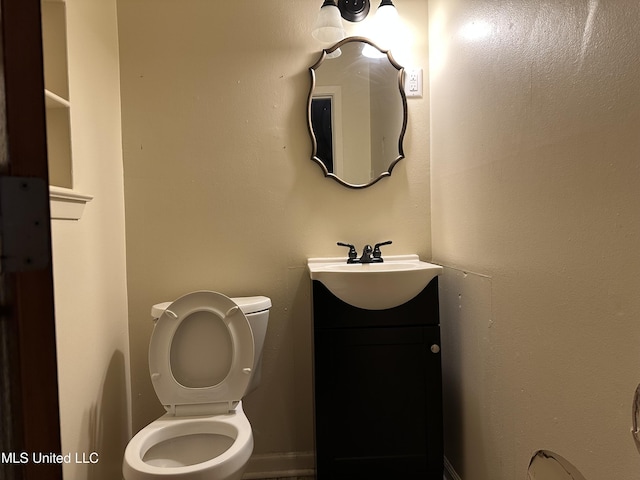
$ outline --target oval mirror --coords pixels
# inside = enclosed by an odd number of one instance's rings
[[[372,185],[385,176],[389,176],[396,163],[404,157],[402,144],[407,122],[407,105],[403,85],[404,70],[393,58],[390,53],[379,48],[369,40],[361,37],[350,37],[323,51],[318,61],[311,68],[311,88],[308,100],[308,125],[313,147],[312,159],[320,165],[326,175],[351,188],[362,188]]]

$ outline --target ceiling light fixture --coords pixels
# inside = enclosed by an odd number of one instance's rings
[[[370,10],[370,0],[338,0],[337,5],[335,0],[325,0],[316,18],[312,32],[312,36],[319,41],[326,43],[335,43],[345,38],[346,32],[342,23],[342,19],[351,22],[360,22],[366,18]],[[376,30],[384,31],[388,30],[393,32],[393,27],[397,24],[398,14],[392,0],[381,0],[380,4],[375,14],[374,21],[377,26]]]

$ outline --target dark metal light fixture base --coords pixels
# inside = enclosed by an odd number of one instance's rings
[[[370,8],[370,0],[338,0],[338,7],[341,13],[342,18],[351,22],[359,22],[365,19],[369,12]]]

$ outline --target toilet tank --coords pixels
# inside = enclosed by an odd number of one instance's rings
[[[269,310],[272,306],[271,301],[268,297],[260,296],[254,296],[250,297],[239,297],[231,298],[240,308],[248,320],[253,333],[255,350],[252,377],[245,395],[251,392],[260,384],[261,378],[262,354],[266,334],[269,315]]]

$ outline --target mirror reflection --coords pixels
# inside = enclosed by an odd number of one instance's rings
[[[323,51],[319,60],[310,69],[312,80],[308,103],[308,124],[313,146],[312,159],[320,165],[326,175],[349,187],[356,188],[366,187],[389,175],[397,162],[404,157],[402,144],[407,120],[407,106],[403,86],[403,68],[397,64],[389,52],[380,49],[367,39],[359,37],[350,37]]]

